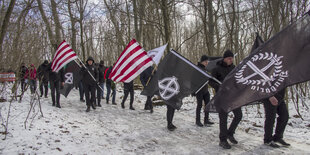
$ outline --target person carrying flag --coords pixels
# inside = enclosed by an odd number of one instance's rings
[[[133,107],[134,95],[134,84],[132,80],[131,82],[127,83],[124,82],[124,96],[122,101],[121,106],[124,110],[125,106],[124,104],[130,92],[130,108],[128,109],[135,110]]]
[[[241,107],[234,110],[233,109],[234,117],[231,124],[230,125],[229,129],[227,129],[227,121],[228,113],[226,112],[222,109],[218,109],[219,117],[220,134],[219,135],[220,141],[219,145],[223,148],[226,149],[230,149],[231,145],[227,142],[227,138],[232,144],[237,144],[238,142],[233,136],[238,125],[242,118],[242,112]],[[233,63],[234,54],[229,50],[225,50],[223,57],[223,60],[219,61],[216,65],[216,66],[212,71],[211,75],[220,81],[223,82],[225,78],[235,67]],[[210,78],[210,83],[209,81],[210,86],[214,88],[216,92],[218,92],[220,87],[220,84],[211,79]]]
[[[152,72],[154,68],[151,66],[149,67],[140,74],[140,78],[141,84],[145,87],[146,87],[148,82],[152,76]],[[153,113],[152,99],[152,96],[147,96],[147,99],[145,105],[144,110],[150,110],[151,113]]]
[[[57,106],[55,107],[61,108],[60,103],[60,90],[64,85],[64,70],[62,67],[58,72],[54,72],[51,67],[52,65],[52,63],[50,63],[48,67],[49,77],[50,86],[51,92],[52,102],[52,106]]]

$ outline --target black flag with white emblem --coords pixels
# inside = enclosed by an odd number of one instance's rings
[[[151,96],[155,94],[159,95],[165,102],[167,104],[171,106],[176,109],[180,109],[182,105],[182,99],[187,96],[195,92],[208,81],[208,79],[212,77],[204,71],[200,69],[195,65],[185,58],[173,50],[171,50],[159,64],[158,69],[156,73],[153,77],[148,85],[143,89],[142,95]]]
[[[79,81],[80,81],[79,70],[80,72],[80,67],[75,61],[71,61],[71,62],[67,64],[64,68],[64,87],[60,90],[60,94],[63,94],[66,98],[73,87],[74,89],[74,86],[77,86]]]
[[[284,88],[295,84],[307,81],[310,79],[310,71],[308,68],[310,65],[310,17],[308,13],[284,29],[262,45],[257,48],[234,69],[233,71],[228,74],[215,97],[213,98],[216,106],[227,112],[246,104],[272,96]]]

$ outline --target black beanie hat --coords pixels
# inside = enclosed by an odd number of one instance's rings
[[[234,55],[231,50],[226,50],[223,55],[223,58],[232,57],[234,57]]]
[[[92,62],[94,63],[95,62],[93,58],[94,57],[88,57],[88,58],[86,62],[90,60],[94,61]]]
[[[100,65],[104,65],[104,61],[102,59],[100,62]]]
[[[202,55],[200,61],[201,62],[208,60],[208,56],[204,55]]]
[[[44,63],[46,66],[48,64],[48,60],[45,60]]]

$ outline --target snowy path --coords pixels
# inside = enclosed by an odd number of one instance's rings
[[[250,125],[254,122],[263,122],[263,118],[256,118],[254,112],[248,114],[244,112],[244,118],[239,127],[236,133],[236,139],[239,140],[239,144],[233,146],[231,150],[223,150],[218,145],[218,121],[217,114],[211,114],[211,119],[217,123],[210,127],[198,127],[194,125],[195,115],[195,104],[189,103],[181,110],[175,112],[174,124],[179,128],[175,131],[171,132],[166,129],[166,107],[156,107],[153,114],[143,110],[145,98],[138,95],[140,93],[135,93],[136,99],[134,105],[136,111],[128,110],[128,100],[125,105],[127,109],[123,109],[119,106],[121,93],[117,93],[117,106],[103,103],[103,107],[92,110],[88,113],[84,112],[86,108],[85,103],[79,102],[78,91],[73,90],[67,99],[61,96],[62,108],[60,109],[52,107],[50,99],[43,99],[42,108],[45,117],[37,117],[29,128],[25,129],[23,124],[29,107],[29,97],[25,97],[24,101],[20,103],[15,102],[13,106],[9,128],[10,133],[7,140],[0,140],[0,154],[16,154],[20,153],[31,154],[196,154],[280,154],[284,153],[289,154],[310,154],[310,138],[309,127],[300,127],[294,133],[294,128],[289,126],[285,134],[287,141],[291,143],[292,147],[286,148],[272,149],[262,144],[263,134],[263,129]],[[6,117],[6,112],[8,107],[8,103],[0,103],[2,117]],[[306,124],[310,122],[309,114],[306,117]],[[249,128],[251,129],[248,133],[244,132]],[[254,120],[249,119],[253,117]]]

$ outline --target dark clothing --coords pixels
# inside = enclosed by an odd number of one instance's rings
[[[103,97],[104,91],[103,92],[104,88],[104,84],[105,80],[104,78],[104,74],[106,67],[101,64],[99,64],[98,69],[99,87],[98,85],[97,88],[97,101],[98,103],[96,104],[100,105],[101,99]]]
[[[21,89],[23,93],[25,90],[26,85],[24,75],[25,77],[25,75],[28,70],[29,69],[25,66],[21,66],[20,69],[19,74],[19,78],[21,82]]]
[[[79,83],[79,90],[80,100],[83,100],[84,98],[84,93],[83,84],[81,80]]]
[[[286,89],[283,89],[275,95],[273,95],[277,98],[278,102],[278,106],[273,106],[269,100],[270,99],[267,99],[263,100],[265,112],[265,119],[264,132],[265,130],[264,138],[264,142],[267,143],[272,141],[273,140],[278,140],[283,138],[283,134],[285,130],[289,117],[288,110],[284,100],[285,90]],[[278,115],[277,122],[274,137],[273,134],[273,129],[275,121],[276,115],[277,113]]]
[[[109,100],[111,91],[112,89],[112,103],[115,104],[116,90],[115,85],[113,89],[113,83],[112,85],[107,83],[106,85],[107,89],[107,91],[106,102],[109,103]]]
[[[231,124],[230,125],[229,129],[227,131],[227,119],[228,113],[221,109],[218,110],[219,116],[219,121],[220,133],[219,137],[221,142],[225,141],[227,140],[227,136],[233,136],[233,133],[234,135],[236,129],[242,118],[242,112],[241,108],[238,108],[232,111],[234,113],[234,117]],[[216,66],[211,73],[213,77],[214,77],[220,81],[223,82],[225,78],[235,67],[232,63],[232,65],[228,65],[222,60],[223,61],[219,61]],[[211,79],[210,78],[209,84],[214,88],[217,93],[220,87],[220,84]]]
[[[167,123],[168,126],[172,124],[172,122],[174,115],[175,110],[172,106],[168,105],[167,106],[167,115],[166,113],[167,117],[167,121],[168,125]]]
[[[225,78],[235,67],[233,64],[229,66],[222,60],[223,61],[219,61],[216,66],[212,71],[211,75],[220,81],[223,82]],[[219,84],[213,80],[211,79],[210,78],[209,85],[214,88],[216,92],[217,92],[220,86],[220,84]]]
[[[48,68],[49,74],[49,78],[50,84],[51,94],[53,105],[55,105],[55,104],[60,107],[60,86],[63,81],[64,83],[64,70],[63,68],[58,71],[58,74],[57,72],[53,72],[50,66],[51,66],[51,63],[50,63]]]
[[[39,85],[40,89],[41,96],[43,96],[43,91],[46,98],[47,97],[48,91],[48,81],[46,82],[42,82],[44,81],[40,82],[40,87]]]
[[[148,81],[151,77],[152,75],[153,67],[151,66],[149,67],[140,74],[140,80],[143,86],[146,87],[146,85]],[[153,109],[152,100],[151,101],[152,97],[153,96],[147,96],[147,99],[145,105],[145,109],[151,110]]]
[[[134,97],[134,88],[133,81],[132,81],[128,83],[124,83],[124,95],[121,105],[124,106],[124,104],[127,98],[129,93],[130,93],[130,107],[134,106],[133,105]]]
[[[109,79],[109,76],[112,71],[113,67],[111,65],[108,69],[107,67],[104,73],[104,78],[106,81],[106,85],[110,85],[111,86],[112,85],[112,81],[113,80]]]
[[[85,93],[86,103],[87,107],[89,107],[93,105],[95,105],[96,98],[95,98],[98,78],[99,74],[98,75],[98,70],[95,66],[94,64],[90,65],[86,64],[86,68],[82,68],[81,72],[83,85],[84,93]],[[96,80],[96,81],[90,76],[92,75]],[[89,70],[89,74],[88,72]]]
[[[45,82],[45,83],[49,81],[49,65],[45,63],[41,64],[38,68],[37,72],[38,74],[38,78],[41,84],[41,81]]]
[[[106,67],[100,64],[98,67],[98,73],[99,83],[104,83],[105,82],[104,75],[106,68]]]

